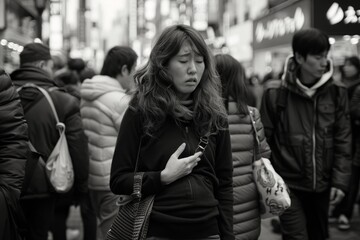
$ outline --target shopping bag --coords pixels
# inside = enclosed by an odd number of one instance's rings
[[[261,218],[264,219],[276,216],[279,216],[284,213],[285,210],[291,206],[291,200],[289,194],[289,190],[284,181],[276,172],[271,164],[270,160],[266,158],[261,158],[253,162],[253,174],[254,180],[256,184],[259,195],[259,202],[260,208]]]
[[[74,175],[73,166],[69,151],[65,133],[65,125],[58,121],[57,125],[60,135],[58,141],[50,155],[46,163],[46,171],[49,179],[56,192],[63,193],[68,192],[72,187],[74,183]]]

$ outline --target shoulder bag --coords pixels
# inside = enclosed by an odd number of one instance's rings
[[[284,181],[276,172],[271,164],[270,160],[266,158],[261,157],[260,152],[260,143],[255,123],[254,111],[249,109],[249,113],[251,120],[252,127],[254,131],[254,153],[253,170],[253,174],[254,180],[256,184],[259,196],[259,201],[261,218],[264,219],[272,217],[281,215],[286,209],[290,207],[291,203],[289,194],[289,190]]]
[[[32,83],[28,83],[18,89],[18,92],[24,88],[32,87],[38,90],[44,95],[48,102],[51,108],[55,118],[56,122],[56,127],[58,130],[60,136],[55,146],[47,160],[45,164],[45,169],[50,182],[55,191],[59,193],[65,193],[69,191],[72,187],[74,183],[74,173],[73,166],[71,158],[69,151],[65,133],[65,124],[60,121],[53,102],[50,96],[46,90]],[[30,144],[30,145],[35,151],[35,148]]]

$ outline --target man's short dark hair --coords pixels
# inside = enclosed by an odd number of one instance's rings
[[[122,69],[123,66],[126,65],[129,71],[129,73],[137,60],[137,55],[135,51],[129,47],[121,46],[116,46],[112,48],[111,48],[107,54],[105,58],[104,63],[102,69],[100,73],[101,75],[105,75],[114,78],[116,78],[117,75],[121,73]]]
[[[329,51],[330,47],[329,39],[328,35],[323,32],[319,30],[314,28],[309,28],[311,29],[307,29],[301,30],[295,33],[292,40],[292,44],[293,54],[297,53],[306,58],[308,54],[314,55]]]

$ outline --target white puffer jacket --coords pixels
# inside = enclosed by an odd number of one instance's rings
[[[116,79],[106,76],[98,75],[90,79],[85,80],[81,87],[81,114],[85,133],[88,137],[90,165],[89,166],[89,189],[96,190],[110,190],[109,185],[111,164],[120,125],[123,116],[130,100],[130,96],[126,94],[124,90]]]

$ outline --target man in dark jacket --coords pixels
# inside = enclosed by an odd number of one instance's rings
[[[64,123],[66,127],[66,136],[71,157],[73,162],[75,181],[72,193],[77,196],[83,196],[87,191],[88,167],[88,159],[87,140],[84,133],[80,116],[79,106],[76,98],[65,92],[57,88],[55,83],[52,78],[52,62],[50,52],[48,47],[39,43],[30,43],[24,47],[24,49],[20,55],[20,68],[12,73],[11,77],[15,85],[19,87],[27,83],[33,83],[47,90],[53,100],[60,122]],[[56,122],[52,111],[48,102],[41,92],[33,88],[25,88],[19,92],[29,129],[29,139],[37,151],[42,155],[44,160],[48,158],[59,138],[59,134],[56,128]],[[24,198],[22,203],[24,211],[29,227],[29,233],[26,240],[47,240],[47,235],[53,219],[54,211],[54,206],[57,195],[50,192],[47,197],[37,198]]]
[[[17,239],[18,230],[14,224],[18,224],[13,222],[12,223],[10,215],[14,216],[16,222],[17,218],[16,213],[21,210],[19,206],[18,201],[25,171],[25,165],[27,156],[28,146],[27,142],[28,138],[27,133],[27,126],[18,94],[9,77],[4,71],[0,69],[0,239],[4,239],[13,240]]]
[[[327,35],[316,29],[307,29],[295,33],[292,41],[293,57],[289,58],[285,66],[285,73],[281,88],[270,88],[265,92],[262,103],[261,112],[265,133],[272,151],[271,161],[275,169],[284,179],[290,188],[291,206],[280,218],[282,229],[283,239],[306,239],[323,240],[327,238],[328,232],[328,215],[329,203],[334,204],[339,203],[348,187],[351,162],[351,130],[346,87],[335,85],[332,76],[333,67],[327,57],[330,46]]]

